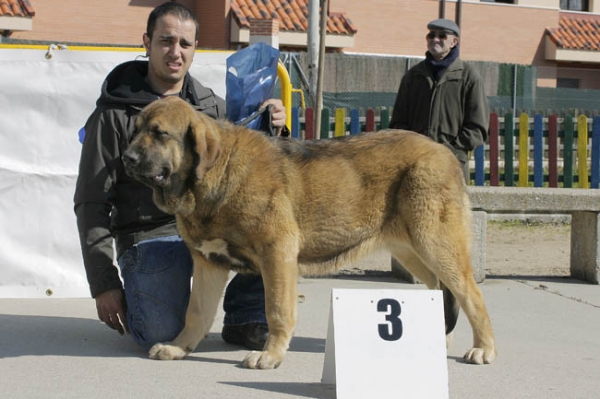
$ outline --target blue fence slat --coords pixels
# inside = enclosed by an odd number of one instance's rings
[[[485,146],[481,145],[474,150],[475,166],[475,186],[483,186],[485,182],[484,158],[484,147]]]
[[[291,133],[293,138],[298,139],[299,139],[300,126],[299,115],[299,108],[297,107],[293,107],[291,111]]]
[[[543,119],[542,115],[537,114],[534,118],[534,185],[536,187],[543,187],[543,124]]]
[[[591,164],[591,188],[598,189],[600,184],[600,116],[595,116],[593,120],[592,131],[592,141]]]
[[[350,112],[350,134],[352,135],[360,133],[361,129],[360,128],[360,117],[359,110],[357,109],[352,109]]]

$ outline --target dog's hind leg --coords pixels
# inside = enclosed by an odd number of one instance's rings
[[[446,334],[449,335],[451,334],[456,326],[459,314],[460,306],[453,293],[440,281],[440,288],[443,292],[444,304],[444,312],[446,328]]]
[[[407,270],[415,277],[423,283],[430,289],[434,289],[438,288],[438,278],[417,255],[411,248],[405,245],[400,245],[396,244],[389,247],[392,256]]]
[[[464,358],[468,363],[479,364],[487,364],[492,362],[497,355],[494,335],[489,316],[484,302],[483,295],[470,271],[470,276],[460,281],[447,282],[448,288],[452,291],[468,319],[471,325],[473,333],[473,347],[465,353]]]
[[[435,157],[423,157],[413,163],[403,176],[394,204],[398,207],[393,209],[386,233],[387,240],[404,240],[403,244],[409,246],[429,271],[437,276],[440,282],[451,292],[469,320],[473,333],[473,346],[465,355],[465,360],[470,363],[479,364],[492,362],[496,356],[495,341],[490,319],[480,290],[474,278],[471,263],[471,208],[459,164],[448,151],[439,151]],[[455,323],[456,314],[455,306],[447,295],[445,306],[448,318],[447,327]]]
[[[478,364],[491,363],[496,357],[496,352],[495,341],[490,319],[483,298],[483,296],[473,277],[453,281],[447,280],[448,289],[452,291],[468,319],[471,325],[473,333],[473,348],[467,351],[463,358],[469,363]]]
[[[449,348],[451,344],[454,330],[456,326],[459,315],[460,305],[452,292],[440,281],[439,284],[439,288],[442,290],[444,303],[444,312],[446,331],[446,347]]]
[[[440,280],[442,289],[446,288],[443,292],[449,291],[455,298],[469,320],[473,333],[473,348],[468,351],[464,357],[467,362],[475,364],[491,363],[496,357],[495,341],[490,319],[484,301],[483,296],[474,278],[471,263],[467,234],[461,234],[457,231],[447,231],[443,230],[431,232],[426,235],[433,238],[427,242],[423,241],[415,244],[415,250],[420,253],[422,258],[431,271],[435,273]],[[445,296],[445,313],[448,318],[446,322],[447,328],[454,324],[457,315],[456,306],[450,296]]]
[[[149,357],[154,359],[167,360],[181,359],[192,352],[209,331],[217,311],[219,302],[226,284],[228,275],[228,269],[214,266],[201,256],[191,251],[194,262],[194,267],[192,287],[184,328],[171,343],[157,343],[149,350]]]
[[[395,246],[392,250],[392,255],[414,276],[426,285],[430,289],[442,289],[444,300],[444,313],[446,324],[446,333],[448,337],[456,326],[460,307],[453,294],[439,281],[437,276],[427,266],[414,252],[411,248]]]

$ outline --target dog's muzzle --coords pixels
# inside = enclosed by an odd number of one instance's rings
[[[163,186],[168,184],[168,179],[171,173],[169,168],[165,167],[149,168],[149,170],[145,170],[144,163],[139,153],[135,151],[126,150],[121,158],[127,174],[145,184],[152,186]]]
[[[123,154],[121,158],[127,174],[135,178],[135,172],[139,166],[141,157],[137,152],[126,150]]]
[[[135,153],[136,152],[125,151],[121,158],[124,165],[127,170],[128,170],[135,166],[139,164],[140,158],[139,154]]]

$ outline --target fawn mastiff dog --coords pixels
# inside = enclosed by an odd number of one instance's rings
[[[443,290],[447,335],[454,329],[460,305],[471,324],[474,343],[464,356],[466,362],[478,364],[491,363],[496,355],[494,335],[482,294],[473,277],[470,252],[470,206],[460,165],[449,149],[419,134],[397,130],[388,130],[337,139],[310,141],[270,138],[259,132],[222,121],[216,121],[195,110],[184,101],[173,97],[153,102],[140,113],[136,121],[136,135],[122,157],[127,173],[152,188],[155,204],[166,213],[175,214],[179,231],[191,252],[194,264],[192,290],[184,328],[172,343],[157,343],[150,349],[149,357],[159,359],[181,359],[194,350],[211,327],[230,269],[240,272],[261,274],[264,284],[269,336],[263,351],[250,352],[242,363],[249,368],[269,369],[277,367],[284,358],[296,326],[297,276],[329,272],[374,250],[385,248],[414,275],[430,288]]]

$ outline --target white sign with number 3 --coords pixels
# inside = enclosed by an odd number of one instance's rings
[[[326,384],[336,384],[337,399],[374,398],[447,399],[449,394],[443,299],[441,291],[434,290],[333,289],[322,382]]]

